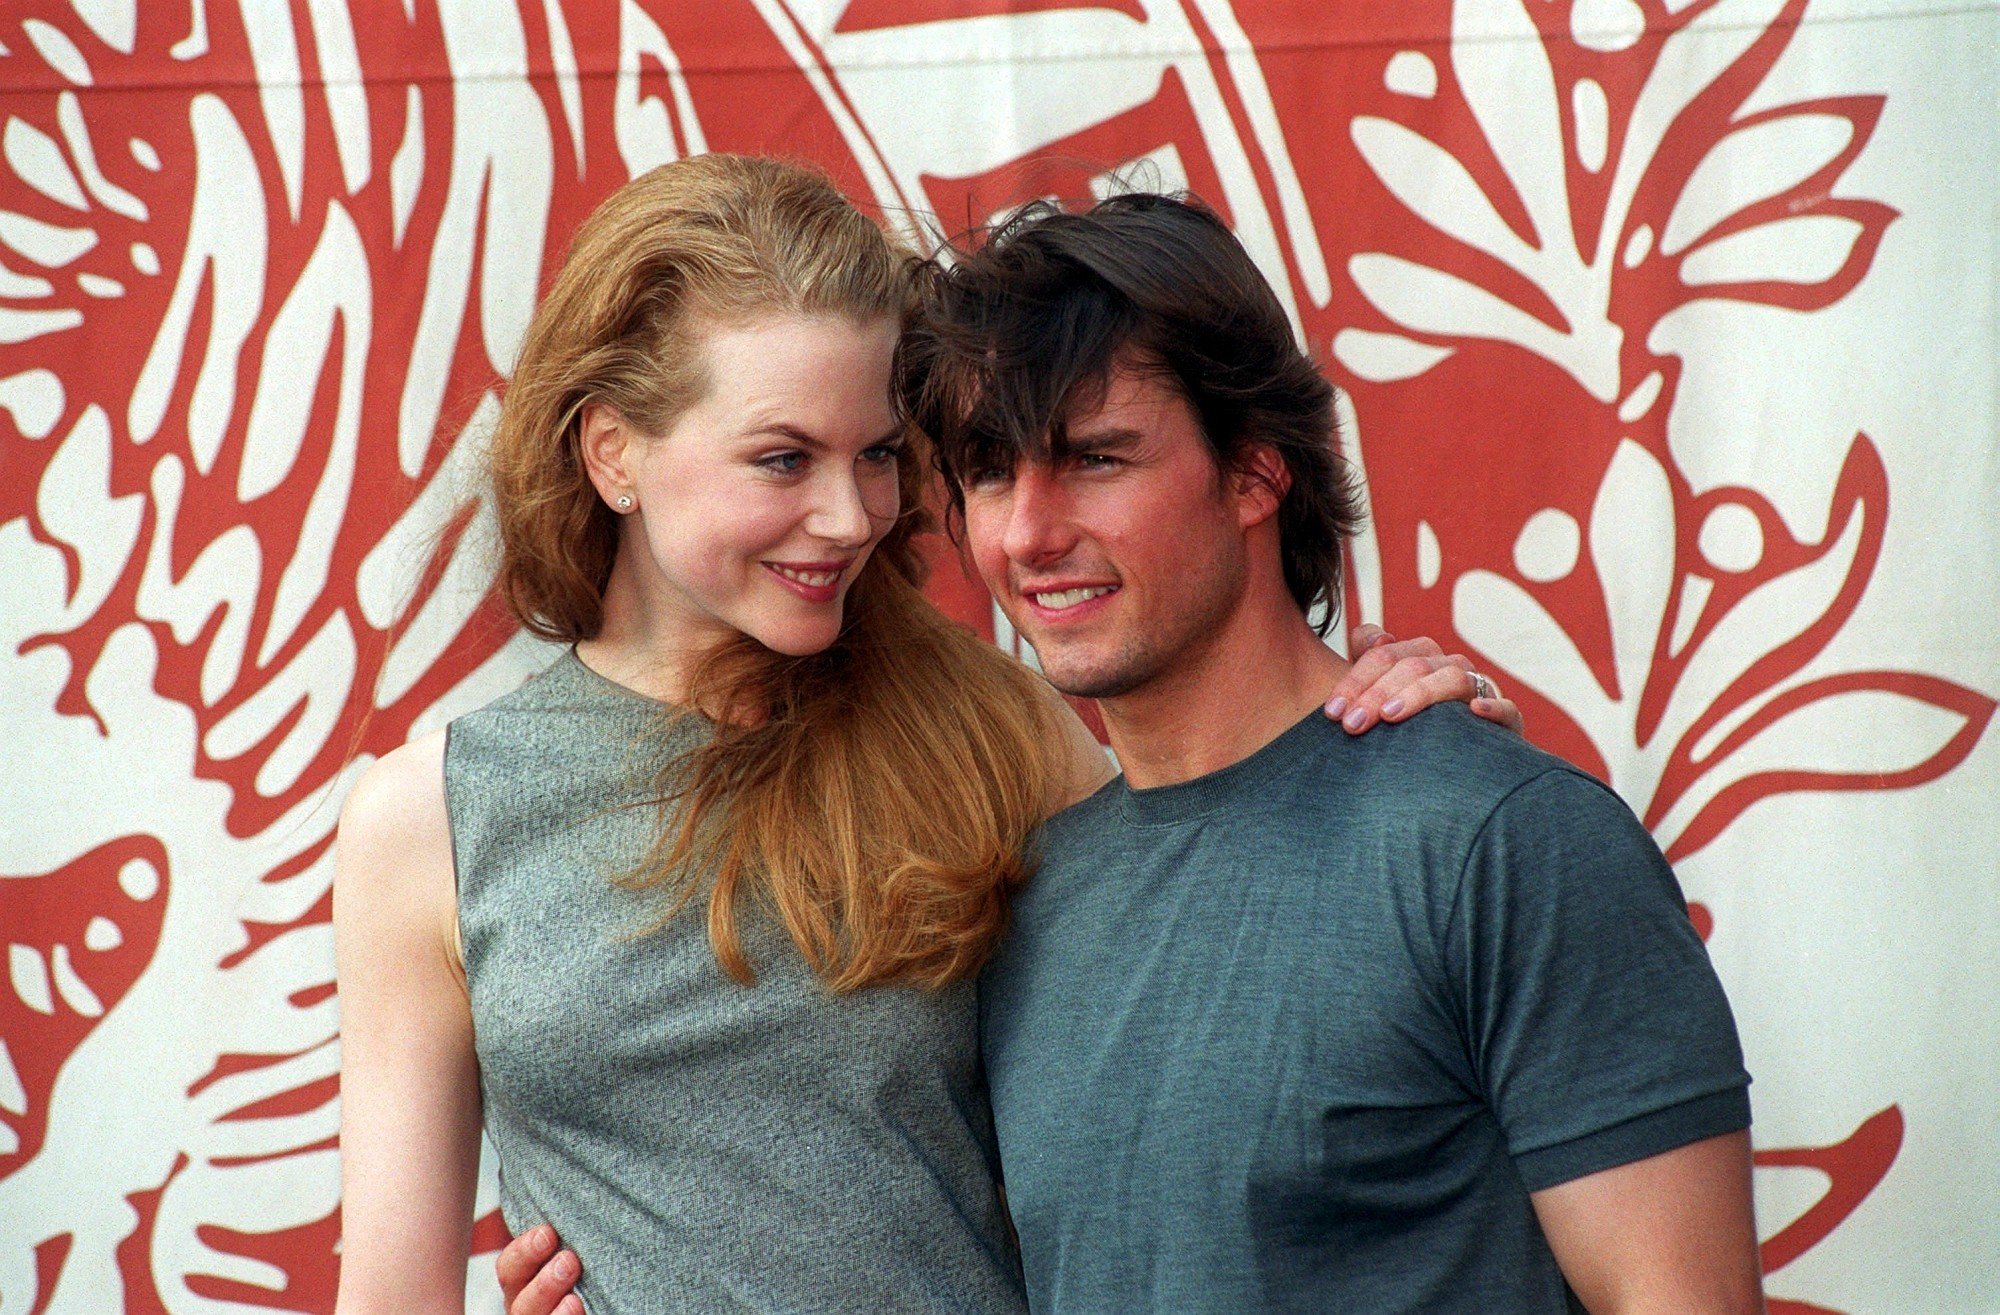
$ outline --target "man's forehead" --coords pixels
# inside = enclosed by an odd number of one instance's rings
[[[1048,451],[1055,452],[1113,431],[1143,432],[1167,412],[1186,404],[1182,393],[1164,365],[1123,350],[1102,369],[1078,379],[1068,388],[1041,438]]]
[[[1142,438],[1152,427],[1175,422],[1170,407],[1187,405],[1178,378],[1159,354],[1127,339],[1107,351],[1078,353],[1066,362],[1074,372],[1067,380],[1050,376],[1036,351],[988,353],[981,359],[960,355],[940,392],[948,400],[944,456],[949,469],[989,468],[1020,463],[1048,464],[1064,461],[1080,447],[1098,448]]]
[[[1072,432],[1082,432],[1101,425],[1130,426],[1146,417],[1189,409],[1185,393],[1171,371],[1165,365],[1146,361],[1119,360],[1096,381],[1090,396],[1079,396],[1067,413],[1067,423]]]

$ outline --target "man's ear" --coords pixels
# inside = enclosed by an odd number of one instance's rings
[[[1235,461],[1232,484],[1236,496],[1239,524],[1244,530],[1263,523],[1276,514],[1291,483],[1291,471],[1280,453],[1270,444],[1253,441],[1244,448]]]
[[[578,420],[580,453],[587,474],[602,500],[615,510],[628,511],[636,507],[633,461],[636,455],[637,435],[619,411],[607,404],[594,402],[583,407]],[[629,501],[621,508],[619,500],[622,496]]]

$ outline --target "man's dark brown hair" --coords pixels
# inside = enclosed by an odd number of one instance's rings
[[[1363,517],[1360,492],[1335,438],[1334,389],[1299,347],[1280,301],[1240,243],[1213,212],[1192,198],[1129,192],[1074,214],[1042,201],[1022,206],[960,251],[944,253],[923,269],[921,306],[898,351],[895,389],[906,416],[932,438],[950,502],[950,525],[962,526],[966,483],[985,469],[1011,470],[1018,460],[1061,460],[1069,420],[1098,406],[1114,364],[1152,371],[1180,391],[1196,413],[1219,470],[1244,470],[1252,447],[1266,445],[1282,458],[1291,476],[1277,515],[1287,589],[1308,616],[1325,603],[1317,628],[1325,634],[1340,606],[1342,541],[1357,531]]]

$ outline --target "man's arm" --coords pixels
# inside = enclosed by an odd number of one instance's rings
[[[1652,837],[1607,786],[1578,772],[1555,768],[1520,784],[1486,817],[1457,885],[1446,977],[1464,992],[1466,1034],[1481,1088],[1502,1127],[1552,1252],[1570,1284],[1593,1313],[1759,1311],[1757,1246],[1751,1211],[1748,1079],[1727,998],[1687,912],[1681,889]]]
[[[1535,1192],[1530,1196],[1539,1222],[1568,1283],[1593,1315],[1758,1315],[1764,1310],[1752,1198],[1750,1145],[1747,1131],[1713,1137]]]

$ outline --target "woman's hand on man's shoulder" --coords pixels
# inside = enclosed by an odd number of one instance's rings
[[[1524,721],[1514,701],[1502,697],[1491,678],[1477,672],[1464,654],[1446,654],[1434,640],[1426,637],[1400,641],[1378,626],[1363,623],[1350,630],[1348,649],[1353,658],[1349,673],[1339,682],[1325,704],[1325,714],[1353,734],[1363,733],[1381,722],[1400,722],[1435,704],[1464,701],[1476,715],[1521,734]]]

